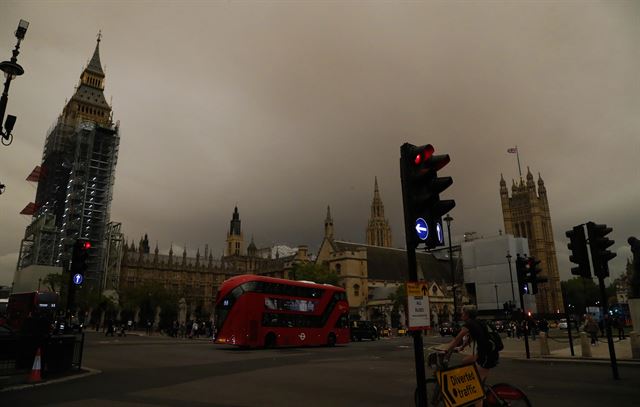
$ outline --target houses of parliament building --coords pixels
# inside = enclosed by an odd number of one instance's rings
[[[184,298],[191,310],[199,306],[206,310],[211,311],[219,287],[223,281],[233,276],[250,273],[282,278],[288,278],[289,272],[295,263],[308,261],[307,246],[299,246],[296,254],[287,256],[271,255],[271,248],[258,249],[252,239],[245,252],[238,207],[234,211],[227,236],[224,256],[215,260],[212,252],[206,245],[202,256],[199,249],[194,257],[188,257],[185,247],[181,254],[174,253],[172,245],[168,254],[159,254],[158,244],[151,253],[148,235],[139,240],[139,245],[125,243],[117,287],[121,290],[148,284],[158,284]]]
[[[216,260],[208,246],[201,255],[199,248],[195,257],[188,257],[185,249],[176,254],[171,246],[167,254],[160,254],[157,246],[151,251],[148,236],[141,238],[137,246],[133,243],[125,244],[117,286],[121,290],[147,284],[158,284],[183,297],[192,311],[197,307],[211,311],[218,289],[223,281],[235,275],[250,273],[288,279],[295,264],[314,261],[337,273],[339,280],[338,284],[346,290],[352,313],[365,318],[372,318],[376,311],[385,309],[389,314],[389,295],[407,280],[406,254],[404,250],[391,247],[392,243],[391,229],[384,213],[384,209],[376,178],[371,209],[371,214],[365,231],[366,243],[352,243],[335,239],[333,220],[329,206],[324,223],[324,237],[317,256],[313,259],[309,256],[307,245],[299,245],[295,254],[283,255],[272,253],[272,248],[258,249],[252,238],[246,250],[238,207],[234,209],[226,237],[224,255]],[[451,306],[452,299],[442,291],[450,274],[448,261],[441,261],[426,253],[420,253],[418,260],[424,273],[422,277],[430,282],[430,290],[435,311]]]

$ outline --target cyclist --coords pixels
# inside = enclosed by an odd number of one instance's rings
[[[498,357],[490,351],[491,347],[485,330],[478,320],[476,320],[477,312],[476,308],[472,306],[468,306],[463,308],[462,318],[464,325],[456,337],[448,344],[447,353],[450,354],[454,349],[461,350],[466,346],[473,342],[473,351],[471,355],[467,356],[463,359],[463,363],[470,363],[475,362],[481,383],[485,381],[489,374],[489,370],[497,365]],[[478,407],[482,407],[482,400],[478,400],[474,405]],[[464,341],[467,334],[471,340]]]

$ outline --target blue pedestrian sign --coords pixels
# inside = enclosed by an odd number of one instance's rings
[[[415,229],[417,233],[417,235],[421,240],[425,240],[428,238],[429,232],[428,226],[426,222],[423,218],[418,218],[415,223]]]
[[[438,242],[439,244],[443,244],[444,242],[444,238],[442,226],[439,222],[437,224],[436,222],[436,227]]]
[[[83,276],[80,274],[74,274],[73,278],[73,282],[75,285],[79,285],[82,284],[83,280]]]

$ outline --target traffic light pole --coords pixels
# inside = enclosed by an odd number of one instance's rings
[[[608,315],[608,303],[607,299],[605,286],[603,278],[598,277],[602,304],[603,308],[603,322],[605,325],[612,370],[613,374],[613,378],[616,380],[620,379],[617,365],[617,361],[613,341],[612,335],[610,317],[608,323],[606,317],[604,316]]]
[[[531,328],[524,308],[524,295],[522,294],[523,288],[525,283],[527,283],[526,278],[526,272],[524,269],[526,261],[526,255],[522,258],[519,253],[516,256],[516,279],[518,283],[518,295],[520,299],[520,309],[522,312],[522,322],[524,322],[527,329],[523,329],[524,333],[524,348],[527,355],[527,359],[531,359],[531,354],[529,351],[529,329]]]
[[[526,320],[527,316],[525,310],[522,291],[519,287],[519,296],[521,306],[522,314],[523,321],[526,321],[526,325],[527,329],[524,330],[525,345],[526,357],[528,359],[530,359],[530,351],[528,338],[528,334],[530,327],[530,323]],[[519,286],[520,288],[521,284],[519,280],[518,282]]]
[[[444,235],[442,225],[442,216],[449,213],[455,206],[455,200],[441,200],[439,195],[453,183],[452,177],[438,177],[437,172],[450,162],[449,154],[434,155],[435,150],[431,144],[416,146],[405,142],[400,149],[400,166],[406,242],[408,271],[408,281],[418,282],[416,255],[416,247],[423,242],[427,250],[444,245]],[[417,407],[427,407],[426,375],[424,361],[424,347],[421,329],[413,331],[417,386],[416,403]],[[455,303],[455,283],[454,285],[454,307]],[[450,242],[450,262],[452,260]],[[448,215],[448,224],[452,219]]]
[[[565,314],[567,321],[567,325],[568,337],[570,348],[571,356],[575,356],[573,344],[573,342],[571,330],[571,315],[570,311],[571,310],[567,311],[568,307],[566,291],[566,288],[562,287],[561,286],[561,291],[563,299],[563,303],[565,306]]]
[[[606,331],[609,351],[614,380],[620,380],[611,330],[611,319],[608,311],[608,304],[604,280],[609,274],[608,262],[617,255],[606,249],[616,243],[606,237],[613,229],[604,224],[597,224],[591,221],[587,223],[587,232],[591,254],[591,260],[594,272],[598,278],[601,297],[603,321]]]
[[[426,376],[424,357],[424,348],[422,332],[418,331],[412,331],[414,346],[414,355],[417,386],[417,394],[416,407],[427,407],[427,399]],[[405,226],[406,247],[409,281],[417,281],[417,265],[415,247],[413,240],[413,231]],[[407,203],[409,199],[404,187],[402,188],[404,213],[405,223],[410,217]],[[401,185],[406,185],[406,177],[404,164],[401,157],[400,163],[401,173]]]
[[[422,330],[412,331],[414,343],[414,354],[416,369],[417,390],[418,398],[416,407],[427,407],[426,374],[424,360],[424,347],[422,335]],[[417,272],[416,253],[414,247],[407,247],[407,256],[409,276],[409,281],[418,281]]]
[[[75,302],[75,285],[73,281],[73,276],[70,270],[68,260],[63,263],[63,276],[66,275],[68,282],[67,298],[66,311],[66,316],[69,317],[71,316],[71,310],[73,306],[74,308]]]

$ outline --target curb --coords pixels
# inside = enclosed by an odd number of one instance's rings
[[[87,372],[81,374],[73,375],[61,378],[43,381],[39,383],[29,384],[23,384],[0,389],[0,393],[11,391],[16,391],[54,384],[79,379],[90,376],[95,375],[102,373],[102,371],[100,370],[85,367],[81,368]]]
[[[610,359],[586,358],[577,357],[575,358],[566,358],[548,357],[544,358],[540,357],[532,357],[530,360],[522,357],[517,358],[511,358],[511,361],[527,363],[533,362],[534,363],[548,363],[552,364],[555,363],[578,364],[589,364],[610,365],[611,363]],[[630,360],[621,360],[617,359],[617,365],[622,366],[640,368],[640,361]]]

